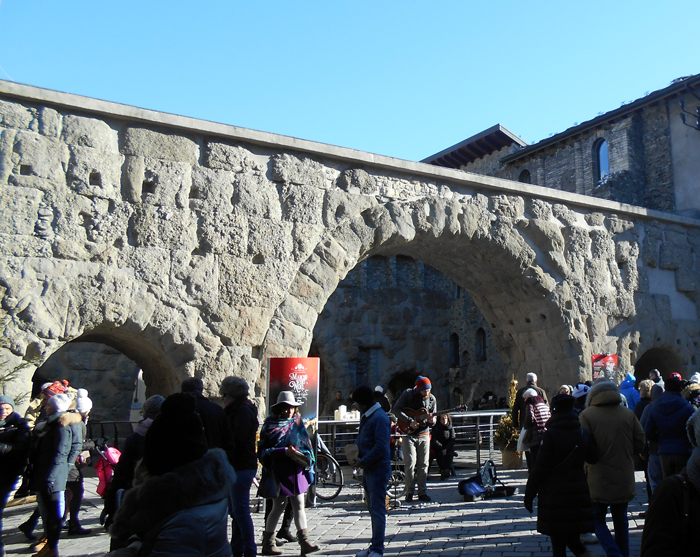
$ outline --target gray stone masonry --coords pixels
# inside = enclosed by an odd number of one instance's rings
[[[545,390],[590,377],[591,354],[609,352],[619,355],[623,373],[646,351],[655,347],[674,353],[685,375],[697,371],[700,230],[698,221],[638,207],[300,140],[155,112],[0,81],[0,313],[4,343],[0,349],[3,370],[27,362],[20,379],[5,388],[10,395],[28,390],[34,369],[68,341],[102,341],[130,358],[143,370],[148,394],[174,392],[185,376],[202,376],[209,394],[215,394],[222,378],[232,374],[245,378],[263,411],[268,357],[307,355],[317,319],[345,276],[367,258],[405,256],[428,265],[468,292],[488,324],[490,337],[508,371],[521,380],[532,370]],[[433,369],[433,381],[449,382],[450,369]],[[437,348],[427,339],[425,350],[435,352],[445,343],[442,337]]]

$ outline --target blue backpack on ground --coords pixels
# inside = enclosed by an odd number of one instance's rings
[[[492,460],[488,460],[484,464],[474,476],[459,482],[458,487],[459,493],[464,496],[464,501],[469,502],[497,497],[504,497],[513,495],[515,492],[515,488],[506,486],[497,476],[496,467]]]

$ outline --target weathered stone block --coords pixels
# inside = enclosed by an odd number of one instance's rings
[[[27,130],[32,129],[35,117],[35,111],[16,102],[8,102],[0,100],[0,126],[8,128]]]
[[[492,210],[494,214],[511,218],[516,218],[521,216],[524,214],[525,204],[523,197],[515,196],[499,195],[492,197]]]
[[[678,291],[683,292],[691,293],[700,291],[700,277],[698,272],[684,267],[676,270],[675,274],[676,280],[676,286]]]
[[[189,207],[201,213],[215,213],[222,215],[230,213],[232,208],[233,183],[236,177],[233,173],[226,171],[214,171],[203,167],[195,166],[192,171],[192,180],[189,195]]]
[[[219,267],[214,254],[208,254],[204,256],[194,255],[186,251],[172,251],[171,278],[170,283],[172,287],[186,304],[197,307],[205,307],[211,310],[217,308],[219,304],[218,296],[219,290]]]
[[[65,182],[65,170],[68,159],[68,148],[57,140],[29,132],[19,132],[16,137],[12,159],[14,164],[13,174],[19,177],[26,177],[31,176],[50,180],[54,182]]]
[[[229,214],[222,215],[216,213],[212,214],[203,214],[198,230],[200,251],[218,254],[226,254],[236,257],[245,257],[248,253],[248,220],[245,216]]]
[[[266,219],[252,218],[248,220],[249,229],[248,232],[248,246],[247,253],[253,257],[253,261],[257,263],[272,260],[283,261],[289,258],[292,253],[292,239],[291,235],[292,225],[288,223],[272,221]]]
[[[265,161],[266,157],[255,155],[246,148],[236,145],[230,145],[211,141],[206,143],[206,147],[204,153],[204,165],[212,169],[217,169],[238,172],[265,172],[267,165]]]
[[[313,225],[323,225],[323,191],[317,188],[297,185],[290,186],[286,184],[282,188],[282,203],[283,215],[285,219],[294,222],[300,222]]]
[[[0,192],[0,227],[0,234],[32,236],[34,235],[43,196],[40,191],[31,188],[9,187],[1,187]]]
[[[54,109],[45,106],[40,108],[39,113],[39,133],[49,137],[58,138],[62,122],[61,115]]]
[[[144,204],[171,207],[185,208],[189,206],[189,197],[192,184],[191,166],[185,163],[153,159],[144,159],[144,179],[141,190],[141,200]]]
[[[265,264],[256,264],[244,259],[235,258],[222,254],[219,258],[219,275],[221,279],[219,283],[219,298],[222,303],[228,303],[235,306],[275,307],[281,300],[296,269],[290,267],[290,265],[272,262]]]
[[[133,240],[136,247],[158,247],[166,249],[177,249],[192,250],[198,245],[197,234],[197,224],[195,216],[189,210],[180,210],[169,207],[164,207],[148,205],[135,206],[134,213],[130,220],[129,229],[130,236]]]
[[[107,199],[116,199],[120,197],[121,183],[121,168],[123,161],[123,155],[104,152],[89,148],[72,146],[70,150],[70,158],[68,164],[68,171],[67,180],[68,184],[73,190],[82,195]]]
[[[103,152],[118,153],[118,138],[117,131],[113,129],[105,122],[98,119],[72,115],[66,115],[63,119],[63,126],[60,139],[69,145],[92,148]]]
[[[282,210],[279,193],[275,184],[267,180],[264,176],[252,175],[242,175],[234,184],[234,189],[232,199],[232,204],[237,214],[252,216],[256,216],[273,219],[281,219],[282,215]]]
[[[683,244],[673,244],[665,242],[660,245],[659,252],[659,261],[658,265],[660,269],[669,269],[674,270],[684,266],[688,262],[693,260],[691,247],[687,243]]]
[[[332,185],[326,174],[324,166],[318,162],[306,157],[302,158],[285,153],[273,155],[271,159],[271,176],[273,181],[296,185],[304,185],[311,188],[329,189]]]
[[[132,155],[179,162],[187,164],[196,164],[199,159],[199,146],[192,140],[183,136],[163,133],[141,128],[127,128],[125,132],[122,147],[122,153],[126,155]]]
[[[349,169],[342,172],[337,179],[337,186],[346,191],[352,193],[372,194],[376,192],[377,186],[376,182],[373,176],[361,169]]]

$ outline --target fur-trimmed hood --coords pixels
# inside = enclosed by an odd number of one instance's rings
[[[128,491],[125,495],[110,531],[115,548],[124,547],[130,536],[136,534],[141,537],[168,516],[185,509],[217,502],[229,497],[235,478],[235,473],[222,449],[211,449],[199,460],[189,463],[161,476],[149,477],[141,484]]]
[[[80,413],[74,412],[64,412],[58,419],[59,425],[63,427],[67,427],[82,422],[82,417]]]
[[[586,407],[593,405],[594,406],[598,406],[619,405],[621,402],[620,392],[617,386],[612,382],[608,380],[603,380],[595,383],[590,389],[587,395],[586,402]]]

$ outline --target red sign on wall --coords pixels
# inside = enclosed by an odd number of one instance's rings
[[[604,355],[598,354],[599,355],[592,355],[593,378],[595,380],[602,378],[613,380],[616,375],[618,367],[618,356],[609,354]]]
[[[276,404],[280,391],[292,391],[297,402],[303,402],[299,409],[299,413],[304,420],[314,419],[318,414],[318,394],[320,363],[320,359],[316,357],[309,357],[305,358],[269,358],[267,408],[269,413],[270,406]]]

